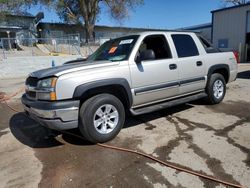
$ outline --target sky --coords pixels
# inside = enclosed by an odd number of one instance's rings
[[[211,22],[211,11],[222,8],[223,4],[221,0],[144,0],[144,5],[137,7],[133,10],[131,10],[129,18],[125,20],[122,24],[116,21],[111,19],[106,8],[102,9],[97,21],[96,25],[116,26],[133,27],[147,28],[166,29],[174,29],[196,25]],[[29,12],[34,15],[39,11],[43,11],[46,17],[41,21],[46,22],[62,22],[54,11],[44,7],[40,6],[35,6],[30,9]]]

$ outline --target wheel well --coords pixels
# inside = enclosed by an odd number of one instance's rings
[[[119,85],[110,85],[106,86],[103,86],[87,90],[88,91],[84,92],[80,98],[80,105],[81,105],[88,99],[96,95],[105,93],[113,95],[117,97],[123,104],[125,109],[129,109],[131,105],[129,99],[128,95],[125,88],[123,86]]]
[[[227,84],[229,80],[229,74],[227,69],[225,68],[221,68],[214,70],[212,73],[212,74],[217,73],[221,74],[224,78]]]

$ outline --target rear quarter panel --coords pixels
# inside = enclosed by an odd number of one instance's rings
[[[234,52],[221,52],[217,53],[210,53],[206,54],[206,59],[205,57],[206,65],[206,74],[208,75],[210,67],[217,65],[228,65],[229,67],[229,72],[230,70],[229,77],[229,81],[227,82],[231,82],[235,80],[237,76],[238,68],[237,62],[233,53]]]

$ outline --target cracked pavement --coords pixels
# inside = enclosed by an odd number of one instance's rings
[[[220,188],[226,186],[169,168],[142,157],[128,153],[106,149],[90,144],[72,136],[63,134],[51,137],[51,132],[27,117],[22,112],[16,113],[7,108],[4,104],[0,104],[0,187],[130,187],[173,187],[208,188],[213,187]],[[206,105],[204,101],[198,101],[149,114],[135,117],[128,117],[125,126],[117,137],[108,144],[141,151],[173,164],[221,179],[233,183],[242,185],[246,188],[250,188],[250,65],[242,65],[239,68],[240,73],[236,82],[230,83],[223,103],[214,106]],[[18,97],[10,103],[15,108],[22,110]],[[8,83],[1,81],[0,88],[6,92],[10,90],[11,86],[4,90]],[[17,87],[14,80],[10,82]],[[74,134],[80,134],[75,129]],[[20,79],[15,81],[20,84]]]

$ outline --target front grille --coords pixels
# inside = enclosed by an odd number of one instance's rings
[[[36,88],[38,83],[39,79],[34,77],[29,77],[27,78],[25,83],[27,87],[26,92],[27,97],[31,98],[32,99],[36,99],[36,91],[30,90],[31,88],[34,89]]]
[[[34,91],[26,91],[27,96],[30,98],[31,98],[35,99],[36,97],[36,92]]]
[[[29,77],[26,79],[26,83],[25,84],[32,87],[37,87],[37,86],[39,79],[34,77]]]

